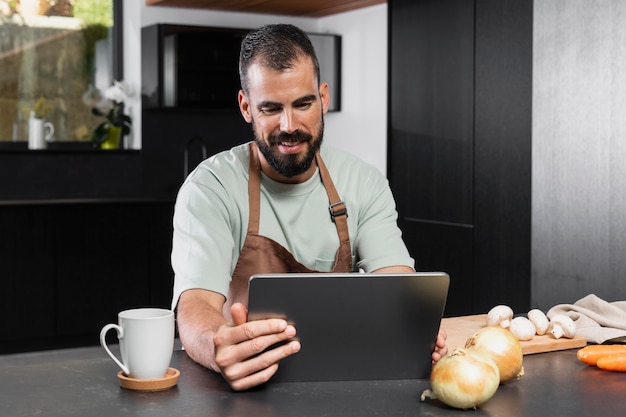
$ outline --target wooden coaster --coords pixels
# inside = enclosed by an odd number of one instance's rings
[[[177,384],[180,374],[179,370],[169,367],[165,376],[165,377],[157,379],[137,379],[126,376],[123,371],[119,371],[117,375],[121,386],[126,389],[137,391],[151,392],[162,391],[172,388]]]

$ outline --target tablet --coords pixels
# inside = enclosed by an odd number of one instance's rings
[[[294,324],[302,347],[299,352],[281,361],[272,381],[284,382],[295,381],[378,380],[428,378],[431,367],[431,358],[445,306],[449,284],[449,276],[441,271],[396,274],[378,273],[261,274],[250,277],[248,297],[249,320],[272,317],[282,317]]]

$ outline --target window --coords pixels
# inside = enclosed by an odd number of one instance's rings
[[[121,0],[0,0],[0,143],[26,144],[28,140],[28,120],[34,112],[52,124],[55,131],[49,143],[65,143],[69,142],[91,144],[91,133],[104,118],[92,114],[92,108],[82,100],[91,85],[103,91],[111,85],[114,79],[119,79],[122,73],[121,50]]]

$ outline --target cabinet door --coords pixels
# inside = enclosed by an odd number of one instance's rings
[[[0,285],[2,297],[0,304],[0,341],[13,341],[18,345],[21,340],[44,339],[54,335],[55,280],[50,276],[54,268],[53,231],[50,224],[48,213],[29,206],[0,206],[0,264],[2,268]],[[2,346],[0,353],[7,353]]]
[[[475,121],[474,176],[475,278],[476,309],[485,311],[496,303],[510,304],[515,311],[524,312],[530,307],[531,263],[532,102],[533,20],[533,2],[510,0],[477,0],[476,5],[476,24]]]
[[[473,178],[474,20],[474,4],[465,0],[451,1],[431,1],[395,0],[390,3],[390,96],[389,179],[395,195],[406,242],[419,270],[443,270],[451,275],[450,295],[446,309],[446,315],[469,313],[472,309],[472,294],[473,214]]]
[[[57,255],[57,332],[59,336],[92,335],[95,342],[102,326],[111,322],[117,322],[117,312],[127,309],[141,307],[168,307],[168,303],[153,305],[152,289],[155,281],[162,279],[162,274],[151,269],[151,251],[154,244],[151,219],[158,213],[158,206],[154,205],[109,203],[93,205],[65,206],[65,210],[57,213],[56,229]],[[168,223],[159,226],[171,230]],[[168,242],[158,242],[163,245]]]
[[[166,220],[161,214],[162,206],[155,204],[124,204],[72,205],[70,210],[57,213],[56,232],[57,240],[57,280],[58,314],[57,331],[60,336],[93,335],[93,340],[97,341],[98,332],[104,324],[117,321],[117,313],[121,310],[140,307],[169,307],[169,297],[159,293],[167,290],[164,281],[171,286],[171,274],[169,266],[169,249],[157,250],[157,248],[170,248],[171,236],[171,218]],[[159,236],[161,240],[155,241],[155,236]],[[158,256],[165,259],[153,259]]]
[[[474,4],[465,0],[449,1],[435,1],[393,0],[390,12],[390,113],[389,176],[395,189],[411,190],[397,194],[398,206],[401,216],[414,219],[464,224],[472,224],[472,206],[474,63]]]
[[[437,269],[450,273],[452,283],[447,308],[449,314],[466,314],[484,312],[498,302],[509,304],[517,311],[529,308],[530,298],[530,204],[532,57],[532,2],[505,0],[390,0],[389,153],[389,179],[396,198],[406,241],[419,269]]]
[[[0,315],[0,354],[18,351],[98,344],[99,331],[104,324],[117,321],[117,313],[125,309],[150,306],[169,308],[172,294],[173,276],[170,264],[173,202],[115,203],[91,204],[56,204],[0,206],[0,258],[2,269]]]

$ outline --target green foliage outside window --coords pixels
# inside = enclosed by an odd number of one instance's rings
[[[0,110],[0,141],[23,142],[28,138],[27,123],[24,109],[32,109],[43,97],[50,106],[45,118],[55,125],[55,141],[82,141],[89,142],[91,133],[101,121],[83,101],[82,96],[96,80],[96,62],[96,49],[101,50],[106,44],[105,40],[112,36],[114,23],[113,0],[0,0],[4,7],[0,11]],[[100,89],[110,86],[113,80],[101,81]]]

